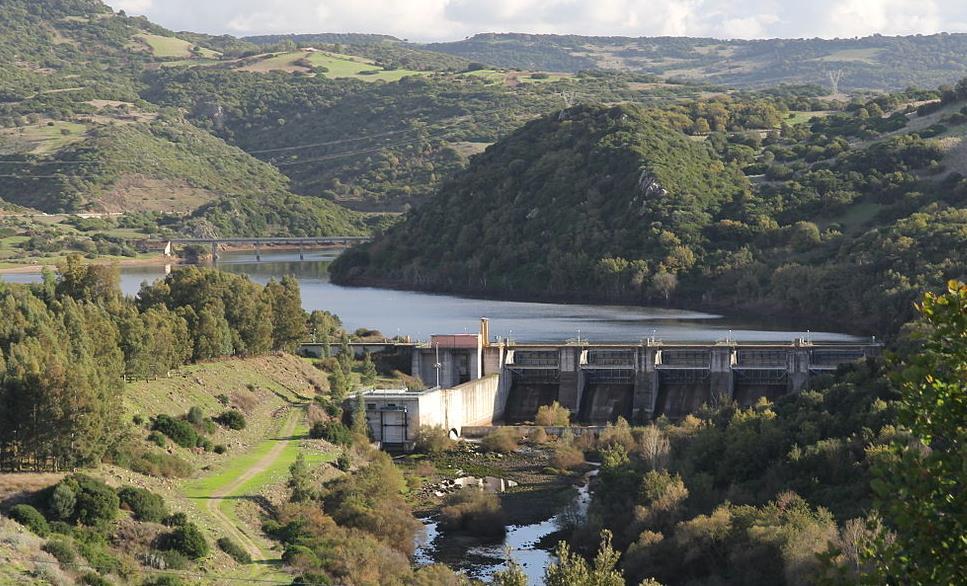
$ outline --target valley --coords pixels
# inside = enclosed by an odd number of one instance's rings
[[[173,586],[255,583],[301,586],[639,586],[957,584],[965,564],[964,436],[967,403],[967,32],[927,32],[928,26],[963,27],[958,6],[929,5],[945,18],[912,18],[922,7],[891,5],[880,21],[835,23],[849,38],[633,37],[476,31],[458,25],[475,14],[474,2],[450,3],[438,13],[419,3],[362,4],[315,3],[295,29],[334,21],[356,32],[268,34],[290,26],[294,1],[265,7],[213,0],[184,11],[197,24],[231,11],[223,29],[172,30],[134,11],[171,15],[175,0],[106,4],[100,0],[0,0],[0,585]],[[512,0],[481,11],[498,30],[592,31],[637,21],[638,5],[546,5]],[[662,31],[784,30],[802,11],[775,18],[726,19],[746,7],[677,6],[681,19],[658,10]],[[412,27],[418,13],[422,40],[410,41],[369,26]],[[849,3],[847,14],[872,11],[871,4]]]

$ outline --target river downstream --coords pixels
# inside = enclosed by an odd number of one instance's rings
[[[329,281],[328,266],[339,251],[311,251],[300,261],[298,252],[265,252],[257,263],[253,252],[224,253],[218,264],[220,269],[247,275],[259,284],[291,273],[300,280],[304,308],[308,310],[323,309],[337,314],[350,331],[363,327],[377,329],[389,336],[404,335],[425,340],[430,334],[476,332],[480,316],[491,318],[491,335],[507,337],[520,342],[562,341],[579,337],[594,342],[631,342],[654,337],[666,341],[689,342],[708,342],[730,338],[736,341],[785,342],[805,336],[815,341],[856,341],[855,337],[838,333],[776,329],[763,324],[754,324],[698,312],[653,307],[538,303],[479,299],[368,287],[357,288],[334,285]],[[142,282],[162,278],[167,270],[164,265],[121,267],[121,287],[126,295],[136,295]],[[40,273],[3,275],[2,280],[9,282],[38,282]]]

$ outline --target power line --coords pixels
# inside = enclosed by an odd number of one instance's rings
[[[374,153],[389,148],[394,148],[420,143],[423,139],[415,139],[396,143],[383,144],[367,149],[335,153],[312,159],[273,162],[271,159],[265,162],[276,167],[284,167],[314,163]],[[283,152],[301,149],[355,142],[392,135],[420,132],[427,129],[419,127],[373,135],[344,139],[322,143],[312,143],[250,152],[242,150],[250,155],[274,152]],[[488,111],[480,111],[468,116],[454,117],[445,123],[434,126],[432,130],[441,131],[426,138],[430,140],[444,138],[445,130],[476,117],[501,112],[500,108]],[[0,164],[10,164],[27,166],[48,165],[75,165],[98,164],[102,162],[95,160],[55,160],[45,161],[22,161],[0,160]],[[61,178],[65,176],[48,174],[42,175],[21,173],[15,174],[0,174],[0,178],[29,179],[50,179]],[[68,177],[88,179],[102,177],[95,174],[72,174]],[[143,164],[144,160],[120,160],[115,163]]]

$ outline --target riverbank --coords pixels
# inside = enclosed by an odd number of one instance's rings
[[[586,473],[590,466],[568,472],[552,468],[553,442],[539,444],[524,442],[513,452],[501,454],[483,452],[477,443],[461,441],[451,450],[430,455],[410,455],[396,458],[410,488],[408,498],[426,528],[427,539],[417,550],[415,558],[418,564],[444,563],[470,577],[485,580],[507,564],[507,554],[523,567],[531,584],[538,584],[546,566],[553,561],[552,551],[559,540],[566,537],[567,520],[573,511],[585,509],[590,499]],[[446,531],[440,525],[441,509],[449,495],[461,490],[461,486],[482,484],[482,490],[496,493],[506,522],[506,535],[501,539],[481,537],[462,531]]]
[[[160,252],[141,255],[137,257],[98,257],[91,259],[85,259],[87,263],[98,265],[115,265],[122,267],[155,266],[169,264],[180,264],[180,259],[165,256]],[[7,274],[30,274],[42,272],[45,267],[55,268],[57,264],[67,259],[66,255],[55,257],[46,258],[41,262],[35,262],[22,264],[11,261],[0,262],[0,275]]]

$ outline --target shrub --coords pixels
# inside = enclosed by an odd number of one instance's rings
[[[631,431],[630,425],[623,417],[619,417],[615,423],[607,425],[605,429],[601,431],[598,441],[598,447],[602,450],[607,447],[612,447],[616,445],[620,445],[624,448],[626,452],[630,452],[636,448],[636,442]]]
[[[228,405],[230,401],[229,397],[226,394],[222,393],[216,396],[216,399],[221,405],[226,406]]]
[[[213,447],[213,443],[207,438],[199,436],[197,446],[207,452],[212,451]]]
[[[168,536],[166,544],[167,548],[178,552],[192,559],[197,559],[206,556],[210,550],[207,541],[201,531],[194,523],[189,522],[178,527]]]
[[[491,452],[506,453],[515,452],[518,448],[518,438],[515,432],[511,428],[501,428],[496,429],[481,440],[481,446],[486,450]]]
[[[237,562],[243,564],[251,563],[251,556],[238,544],[226,536],[217,540],[218,547]]]
[[[115,574],[120,575],[124,574],[129,570],[121,560],[109,551],[103,535],[92,532],[78,534],[80,540],[76,542],[79,552],[99,574]]]
[[[143,416],[139,415],[135,415],[132,417],[132,421],[134,425],[139,427],[143,426],[144,422],[144,420]]]
[[[558,401],[554,401],[551,405],[541,405],[538,409],[535,419],[536,424],[540,426],[556,426],[565,427],[570,424],[570,410],[562,406]]]
[[[54,488],[49,501],[49,508],[52,515],[57,519],[61,520],[72,519],[76,502],[76,494],[73,488],[68,483],[60,483]]]
[[[434,454],[443,452],[452,448],[454,443],[450,437],[448,430],[438,425],[433,426],[424,425],[420,427],[415,439],[415,449],[420,452]]]
[[[146,438],[149,442],[153,443],[159,447],[164,448],[167,444],[167,440],[164,434],[157,431],[151,431]]]
[[[246,421],[244,416],[240,411],[233,409],[224,412],[214,419],[219,424],[227,428],[234,430],[243,430],[246,426]]]
[[[506,530],[506,520],[498,496],[494,493],[490,493],[470,487],[448,495],[441,511],[441,527],[445,530],[460,531],[481,537],[492,538],[499,538],[503,536]]]
[[[336,467],[340,470],[345,472],[350,470],[352,464],[349,456],[346,452],[342,452],[338,457],[336,461]]]
[[[227,450],[226,446],[222,444],[218,444],[214,446],[213,451],[217,454],[224,454]]]
[[[184,586],[184,582],[178,577],[170,575],[162,575],[154,578],[150,578],[142,582],[142,586]]]
[[[177,527],[182,526],[188,523],[187,517],[185,513],[181,512],[177,512],[170,515],[163,520],[163,524],[169,527]]]
[[[43,545],[42,549],[53,556],[62,566],[71,566],[75,563],[77,556],[76,552],[71,544],[61,539],[53,539],[48,541]]]
[[[118,492],[118,496],[121,503],[129,510],[133,513],[134,518],[140,521],[160,523],[168,514],[164,501],[162,497],[148,490],[141,488],[127,486],[122,488]]]
[[[81,582],[87,586],[112,586],[111,582],[99,575],[93,572],[86,572],[81,578]]]
[[[85,525],[92,526],[100,525],[112,521],[116,516],[119,509],[120,500],[114,490],[104,483],[98,480],[82,474],[75,474],[64,479],[54,489],[49,498],[49,505],[52,511],[59,515],[67,512],[66,503],[68,491],[73,494],[75,501],[69,515],[63,516],[62,520],[75,521]]]
[[[129,463],[128,468],[135,472],[151,476],[167,478],[183,478],[191,475],[193,469],[190,463],[173,454],[161,453],[142,452],[137,454]]]
[[[167,569],[176,570],[180,570],[188,568],[192,563],[190,559],[179,551],[173,550],[169,550],[161,553],[161,558],[163,561],[163,567]]]
[[[203,412],[201,408],[197,406],[192,406],[189,410],[186,417],[187,421],[193,425],[197,426],[201,426],[204,421],[204,416]]]
[[[42,537],[49,533],[49,526],[46,519],[37,509],[32,506],[24,504],[19,504],[11,508],[8,514],[10,518],[24,526],[34,533]]]
[[[546,443],[549,440],[548,435],[543,427],[538,427],[531,432],[528,436],[528,440],[533,443],[538,445]]]
[[[195,447],[198,442],[198,433],[190,423],[164,414],[160,414],[155,419],[152,426],[152,430],[158,431],[164,434],[181,447],[190,448]]]
[[[338,445],[351,445],[353,442],[353,435],[351,430],[343,424],[337,421],[331,421],[327,422],[318,422],[312,426],[309,434],[311,438],[324,439],[329,442]]]
[[[574,446],[569,444],[561,444],[556,448],[552,457],[552,462],[555,468],[562,470],[570,470],[584,464],[585,460],[583,452]]]

